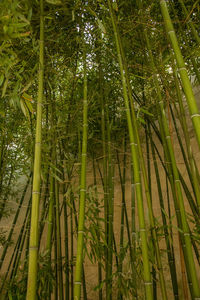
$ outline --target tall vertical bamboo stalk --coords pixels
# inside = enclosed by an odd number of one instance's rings
[[[148,127],[148,133],[150,137],[150,140],[152,153],[156,178],[158,193],[160,202],[160,206],[163,224],[163,228],[165,237],[166,246],[167,250],[168,260],[170,271],[172,284],[174,296],[174,298],[178,300],[179,299],[178,290],[178,285],[176,267],[174,257],[174,250],[173,245],[172,238],[169,234],[168,230],[168,226],[165,213],[164,202],[161,185],[158,167],[155,154],[155,151],[151,134],[150,127],[149,125]]]
[[[134,300],[138,298],[137,293],[138,295],[137,288],[137,283],[136,278],[137,278],[136,274],[136,270],[134,270],[134,268],[136,269],[136,257],[137,259],[136,250],[136,242],[137,244],[136,235],[136,209],[135,188],[133,174],[133,163],[131,163],[131,244],[132,262],[131,267],[132,265],[132,272],[134,292],[133,298]]]
[[[178,102],[179,104],[179,111],[180,120],[182,127],[186,145],[186,148],[188,156],[188,161],[189,159],[191,173],[192,181],[194,188],[196,198],[198,207],[200,212],[200,190],[198,178],[198,170],[196,167],[194,156],[192,150],[190,139],[188,131],[186,117],[181,96],[181,91],[180,89],[178,80],[177,75],[175,70],[175,66],[172,64],[174,75],[175,88],[176,88]]]
[[[150,192],[150,188],[148,182],[146,169],[142,150],[138,132],[137,130],[134,130],[135,137],[137,145],[138,154],[139,154],[141,168],[144,181],[144,186],[147,202],[148,208],[148,212],[149,220],[152,232],[152,237],[153,245],[155,249],[155,254],[157,262],[159,273],[159,277],[161,286],[161,290],[163,299],[167,299],[167,295],[163,270],[160,252],[157,235],[155,228],[154,213],[153,215],[152,201]],[[119,33],[118,34],[121,53],[122,59],[124,66],[124,73],[127,85],[127,87],[131,112],[133,127],[134,129],[137,128],[137,122],[133,103],[132,90],[129,77],[127,65],[125,56],[121,39]],[[155,286],[155,280],[154,282],[154,288]],[[155,292],[155,287],[154,290]]]
[[[59,299],[61,300],[65,299],[63,297],[63,281],[62,262],[62,256],[61,241],[61,237],[60,218],[60,211],[59,206],[60,208],[59,201],[59,188],[58,183],[55,179],[55,203],[56,221],[56,234],[57,256],[57,263],[56,261],[57,267],[58,277],[58,281],[59,287],[58,285],[59,295]]]
[[[68,217],[68,209],[65,197],[65,192],[66,194],[67,186],[66,188],[64,184],[63,188],[63,192],[64,210],[64,226],[65,244],[65,300],[69,300],[70,299],[69,292],[70,294],[69,281],[69,242]],[[66,168],[64,168],[63,176],[63,180],[67,179],[65,173],[66,175]],[[67,177],[69,177],[69,181],[71,180],[70,176]],[[65,159],[64,161],[64,167],[65,165]],[[69,184],[68,187],[69,189]]]
[[[107,161],[108,165],[107,184],[107,205],[106,210],[107,208],[106,221],[107,225],[106,232],[107,249],[106,258],[106,300],[111,300],[112,298],[112,274],[113,252],[113,244],[114,240],[113,231],[113,180],[114,170],[112,153],[111,146],[111,128],[112,128],[109,116],[108,104],[105,108],[106,116],[107,138],[107,154],[108,156]]]
[[[71,290],[71,300],[74,300],[74,268],[73,260],[74,256],[74,241],[73,236],[74,232],[73,215],[73,208],[71,205],[70,212],[70,244],[71,260],[71,266],[70,270],[71,274],[71,286],[70,284]],[[71,199],[75,196],[74,195],[71,189],[70,191],[70,203],[73,202],[71,203],[75,202]],[[69,187],[71,188],[71,186]]]
[[[161,10],[163,18],[165,23],[166,31],[169,37],[175,55],[179,73],[180,75],[183,88],[186,98],[190,114],[192,121],[196,134],[197,140],[200,148],[200,116],[195,97],[193,92],[191,83],[188,76],[187,71],[183,57],[180,49],[176,35],[168,10],[167,5],[165,0],[161,0],[160,3]]]
[[[152,288],[152,281],[150,271],[150,265],[148,256],[147,235],[145,225],[143,202],[140,169],[138,151],[137,146],[138,146],[136,137],[133,130],[137,131],[137,127],[133,129],[131,114],[129,104],[129,100],[127,90],[127,84],[125,75],[125,71],[124,67],[120,48],[120,44],[118,34],[117,26],[113,10],[112,3],[110,0],[108,0],[108,4],[111,18],[112,22],[116,45],[120,70],[121,77],[123,88],[123,94],[125,103],[127,120],[129,133],[131,151],[132,163],[133,161],[134,181],[135,187],[137,200],[140,232],[142,251],[143,262],[144,272],[144,281],[145,287],[146,299],[153,299]]]
[[[185,245],[185,262],[187,266],[188,278],[192,282],[191,286],[191,290],[195,298],[200,296],[200,291],[194,260],[192,249],[191,242],[190,232],[188,224],[184,205],[183,198],[180,181],[180,178],[177,166],[173,147],[164,107],[163,101],[157,76],[156,75],[156,68],[150,45],[150,42],[146,30],[144,32],[150,59],[150,63],[153,71],[155,75],[154,80],[155,89],[157,93],[158,97],[159,111],[159,122],[160,128],[162,132],[163,138],[163,142],[165,146],[165,152],[169,159],[170,157],[171,167],[173,175],[172,182],[172,189],[174,189],[173,194],[176,199],[177,197],[177,205],[175,199],[176,211],[180,211],[180,218],[178,213],[177,217],[178,221],[178,224],[183,231],[182,239]]]
[[[83,58],[84,72],[84,77],[83,100],[83,133],[82,144],[81,163],[81,167],[80,190],[79,210],[78,231],[77,249],[76,262],[75,270],[74,289],[74,298],[75,300],[79,300],[81,295],[81,290],[83,259],[83,252],[84,232],[85,210],[86,187],[86,167],[87,145],[87,129],[88,125],[87,116],[88,111],[87,96],[87,86],[86,53],[86,49],[84,48]]]
[[[38,80],[39,84],[38,89],[37,112],[36,134],[35,143],[34,165],[33,174],[33,181],[32,202],[31,221],[30,234],[29,255],[28,278],[27,293],[26,300],[36,300],[37,278],[38,249],[38,230],[39,208],[40,189],[41,175],[41,148],[42,126],[42,107],[43,93],[44,71],[44,7],[43,0],[40,0],[40,36],[39,59],[39,76]]]
[[[46,248],[46,250],[48,251],[49,259],[51,256],[52,238],[53,224],[53,216],[54,198],[54,179],[52,173],[50,176],[50,184],[49,201],[48,219],[47,237]]]
[[[170,6],[172,10],[172,11],[176,17],[178,25],[179,31],[180,32],[182,37],[184,37],[185,35],[184,42],[185,44],[190,51],[190,49],[189,41],[187,39],[187,35],[185,33],[184,28],[183,28],[181,23],[180,22],[175,9],[174,6],[174,2],[173,4],[172,0],[170,2]],[[191,53],[190,59],[193,66],[194,71],[196,76],[199,83],[200,85],[200,73],[198,67],[197,62],[194,56],[193,57],[193,53]]]
[[[119,265],[118,269],[119,275],[119,288],[121,285],[121,276],[123,268],[123,261],[124,243],[124,223],[125,205],[125,189],[126,171],[126,136],[123,141],[123,149],[124,153],[123,166],[123,173],[122,175],[120,164],[120,160],[118,150],[117,151],[117,155],[118,169],[120,180],[121,189],[122,197],[121,217],[120,232],[120,240],[119,259]],[[123,299],[123,295],[121,291],[119,291],[118,294],[118,299],[121,300]]]
[[[101,132],[102,142],[103,162],[103,175],[102,180],[104,195],[104,221],[105,237],[107,242],[108,234],[108,165],[107,148],[106,139],[107,141],[106,132],[106,127],[108,127],[107,113],[107,105],[104,93],[103,82],[103,77],[101,61],[99,59],[99,84],[100,94],[101,114]],[[104,248],[105,252],[104,250],[105,261],[107,261],[108,252],[108,248],[105,246]],[[104,267],[107,268],[107,266]],[[102,293],[101,296],[102,298]]]
[[[94,154],[93,155],[93,177],[94,181],[95,195],[95,201],[97,212],[97,218],[96,227],[97,225],[96,233],[98,241],[99,245],[100,244],[101,238],[99,228],[100,228],[99,219],[99,210],[98,193],[97,185],[96,168],[96,164]],[[102,250],[98,249],[98,285],[100,286],[102,282],[102,258],[101,251]],[[103,295],[102,292],[102,288],[99,288],[99,290],[98,294],[99,300],[102,300]]]

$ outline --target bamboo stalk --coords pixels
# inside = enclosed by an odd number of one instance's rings
[[[75,299],[74,298],[74,294],[73,290],[74,284],[74,267],[73,263],[74,255],[74,246],[73,235],[74,231],[73,220],[73,209],[71,206],[70,211],[70,230],[71,232],[70,236],[70,240],[71,246],[70,244],[71,256],[71,270],[70,268],[71,274],[71,300]],[[73,196],[72,190],[70,193],[70,201]],[[74,202],[73,200],[72,202]]]
[[[186,144],[186,148],[189,162],[190,163],[191,177],[192,178],[191,183],[194,189],[197,203],[199,211],[200,211],[200,190],[198,178],[198,169],[196,168],[195,161],[192,150],[189,134],[188,132],[186,119],[185,112],[182,101],[181,97],[181,93],[176,73],[174,69],[174,67],[172,64],[174,73],[174,78],[177,95],[179,105],[180,113],[180,120],[183,130],[183,132]]]
[[[171,19],[168,10],[167,5],[165,0],[161,0],[160,3],[161,10],[163,18],[165,23],[166,31],[169,37],[175,55],[179,73],[180,75],[183,88],[186,98],[190,114],[194,128],[196,133],[197,141],[200,148],[200,116],[195,97],[192,88],[187,72],[184,60],[180,49]]]
[[[135,135],[137,143],[137,147],[140,159],[141,168],[143,176],[145,192],[148,206],[148,212],[149,220],[152,232],[152,237],[153,245],[155,249],[155,254],[158,266],[159,273],[159,277],[161,286],[162,295],[163,299],[167,299],[167,295],[162,265],[160,252],[158,242],[157,234],[155,228],[154,213],[153,215],[152,203],[149,184],[148,185],[147,174],[146,169],[144,161],[143,153],[140,142],[139,135],[137,130],[135,130]],[[130,105],[131,109],[132,120],[133,124],[133,128],[137,128],[137,123],[134,109],[132,95],[132,91],[130,82],[129,77],[127,65],[125,57],[122,43],[119,36],[119,41],[121,50],[122,58],[124,65],[125,70],[124,71],[125,77],[126,79],[129,98]],[[156,294],[155,291],[156,280],[154,280],[154,299]],[[154,271],[154,275],[156,276],[155,273]]]
[[[190,56],[191,63],[192,63],[195,74],[200,85],[200,74],[199,72],[197,63],[194,56],[193,55],[192,53]],[[175,16],[176,14],[176,18],[178,22],[178,27],[180,32],[182,36],[183,38],[185,34],[184,30],[180,24],[180,22],[175,10],[174,5],[172,2],[173,1],[170,1],[171,7],[174,14]],[[185,36],[184,42],[188,49],[190,50],[190,46],[188,41],[187,40],[187,36]]]
[[[154,79],[155,88],[158,96],[159,101],[160,119],[159,123],[165,137],[162,143],[166,143],[167,148],[166,151],[166,155],[170,158],[171,166],[173,174],[173,178],[171,178],[172,188],[174,183],[174,190],[173,195],[177,197],[176,211],[180,210],[180,221],[179,218],[179,212],[177,217],[179,225],[183,231],[183,236],[185,247],[185,262],[187,265],[187,269],[189,280],[191,279],[192,283],[191,289],[194,297],[198,297],[200,294],[200,290],[197,277],[193,254],[192,250],[190,233],[186,215],[183,199],[181,187],[180,182],[180,178],[176,163],[173,147],[169,130],[165,113],[162,96],[160,91],[158,79],[156,75],[156,69],[150,45],[148,36],[145,30],[145,36],[150,57],[151,66],[155,74]],[[176,199],[175,202],[176,204]]]
[[[97,184],[96,171],[96,167],[94,155],[93,153],[93,176],[94,180],[95,194],[95,198],[97,213],[97,224],[96,224],[98,229],[97,228],[96,232],[98,241],[100,244],[100,234],[99,230],[98,230],[100,228],[99,219],[99,210],[98,195]],[[102,280],[102,258],[101,253],[99,250],[98,265],[98,284],[100,287]],[[99,288],[99,292],[98,294],[99,300],[102,300],[103,295],[102,292],[102,288]]]
[[[66,201],[66,199],[64,199],[66,191],[65,185],[63,188],[63,192],[64,210],[64,218],[65,240],[65,300],[69,300],[70,295],[69,280],[70,273],[69,272],[69,239],[68,222],[68,209]],[[63,173],[63,178],[64,180],[65,176]],[[64,164],[65,166],[65,161]],[[70,182],[70,179],[69,180]]]
[[[56,235],[57,255],[57,261],[56,261],[58,276],[58,280],[59,298],[61,300],[63,300],[63,280],[62,261],[62,257],[61,240],[61,236],[60,221],[59,196],[59,190],[58,183],[55,179],[55,202],[56,220]]]
[[[127,91],[127,84],[126,79],[124,73],[125,72],[122,59],[119,40],[117,27],[113,11],[112,4],[110,0],[108,0],[109,9],[112,22],[117,50],[119,64],[120,66],[120,71],[123,88],[123,94],[125,103],[127,120],[129,133],[131,151],[131,155],[133,163],[134,169],[134,182],[136,191],[138,208],[139,223],[140,229],[140,233],[142,249],[143,262],[144,272],[144,281],[145,285],[146,299],[153,299],[152,288],[152,281],[150,271],[150,267],[148,255],[147,237],[145,225],[144,215],[143,200],[141,184],[141,180],[140,171],[138,151],[137,146],[138,146],[136,138],[133,129],[130,109],[129,106],[129,101]],[[137,128],[134,129],[137,131]]]
[[[83,134],[82,145],[81,164],[81,168],[80,191],[79,211],[78,232],[77,248],[76,263],[75,269],[74,292],[74,298],[75,300],[79,300],[81,295],[82,270],[83,268],[83,247],[84,231],[85,209],[86,187],[86,166],[87,144],[87,125],[88,127],[87,120],[87,84],[86,61],[86,51],[84,48],[84,55],[83,59],[84,69],[84,87],[83,110]]]
[[[161,185],[158,167],[157,164],[153,142],[150,130],[150,127],[148,126],[149,135],[151,144],[151,147],[154,165],[155,172],[156,176],[156,180],[158,192],[160,203],[160,207],[163,224],[165,239],[167,250],[168,260],[170,271],[171,278],[174,296],[175,299],[179,299],[178,286],[177,275],[175,262],[174,257],[174,248],[172,242],[171,244],[172,238],[172,236],[169,236],[168,229],[168,227],[166,217],[164,211],[165,213],[164,203]]]
[[[124,138],[123,143],[124,158],[123,163],[123,177],[122,174],[120,164],[119,153],[117,149],[117,158],[118,166],[120,181],[122,197],[122,201],[121,215],[120,234],[120,240],[119,259],[119,266],[118,270],[119,274],[119,288],[121,287],[121,275],[123,268],[123,261],[124,243],[124,225],[125,203],[125,180],[126,180],[125,176],[126,172],[125,174],[126,166],[125,168],[126,160],[126,143]],[[118,299],[123,299],[123,295],[121,291],[119,290],[118,295]]]
[[[44,70],[44,9],[43,0],[40,0],[40,46],[39,69],[39,77],[38,81],[39,83],[38,90],[37,113],[36,135],[35,146],[34,168],[33,171],[33,181],[32,204],[31,221],[30,234],[29,255],[28,278],[27,293],[26,300],[36,300],[37,280],[38,246],[38,230],[39,208],[40,189],[41,163],[41,149],[42,127],[42,106],[43,92]]]

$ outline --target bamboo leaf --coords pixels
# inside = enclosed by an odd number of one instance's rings
[[[70,209],[71,208],[73,210],[74,210],[73,205],[70,203],[69,198],[66,202],[66,203]]]
[[[144,119],[140,117],[138,117],[138,121],[142,123],[142,124],[146,124],[146,123]]]
[[[2,97],[4,97],[7,89],[8,83],[8,79],[7,77],[4,83],[2,93]]]
[[[62,170],[61,172],[52,162],[49,162],[50,167],[61,174],[62,174]]]
[[[0,87],[3,83],[4,79],[4,75],[2,74],[1,73],[0,80]]]
[[[32,17],[32,8],[30,8],[28,13],[27,20],[30,21]]]
[[[51,173],[54,178],[61,183],[63,183],[63,181],[59,176],[52,172],[53,173]]]
[[[13,300],[13,298],[11,292],[11,291],[8,292],[9,300]]]
[[[99,290],[101,290],[102,289],[105,282],[105,279],[104,281],[100,281],[102,282],[94,288],[94,291]]]
[[[118,11],[118,6],[116,1],[112,3],[113,9],[116,11]]]
[[[26,92],[30,87],[32,85],[33,81],[32,79],[24,88],[22,91],[22,93]]]
[[[106,33],[106,31],[104,26],[102,22],[98,19],[97,18],[97,22],[100,29],[105,35]]]
[[[20,104],[23,114],[26,115],[24,116],[28,118],[29,117],[29,113],[27,108],[26,105],[25,105],[23,100],[21,98],[20,103]]]
[[[31,96],[24,92],[22,96],[25,100],[32,101],[32,97]]]
[[[3,117],[5,117],[5,112],[1,110],[0,111],[0,115]]]
[[[13,23],[12,26],[14,26],[16,28],[22,28],[28,26],[26,25],[30,25],[29,24],[28,20],[27,22],[22,22],[24,23],[20,22],[22,23]]]
[[[152,116],[154,115],[147,110],[141,107],[140,110],[145,114],[150,115],[148,116]]]
[[[33,109],[32,103],[30,101],[26,100],[25,99],[25,104],[30,112],[33,113],[34,110]]]
[[[59,0],[46,0],[47,3],[55,5],[59,5],[63,3]]]

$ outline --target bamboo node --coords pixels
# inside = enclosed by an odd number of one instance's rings
[[[131,145],[129,146],[133,145],[138,146],[138,144],[133,142],[129,144]]]
[[[184,236],[190,236],[190,233],[184,233]]]
[[[186,68],[187,67],[182,67],[178,68],[179,71],[183,70],[187,71]]]
[[[169,36],[171,33],[174,33],[174,30],[169,30],[171,31],[168,31]]]
[[[191,115],[191,118],[196,117],[200,117],[200,114],[196,113],[196,114]]]
[[[137,185],[141,185],[141,182],[137,182],[133,184],[135,185],[133,186]]]
[[[40,194],[40,192],[38,191],[32,191],[32,194]]]
[[[86,192],[86,189],[80,189],[80,192]]]
[[[171,137],[169,134],[167,137],[166,135],[166,139],[170,139]]]
[[[84,231],[83,230],[79,230],[78,233],[79,235],[79,233],[84,234]]]
[[[79,281],[75,281],[74,284],[77,285],[81,285],[81,282]]]
[[[148,285],[152,285],[152,282],[146,282],[143,284]]]

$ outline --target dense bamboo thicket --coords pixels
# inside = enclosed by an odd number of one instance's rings
[[[1,30],[0,61],[0,223],[0,299],[32,300],[47,299],[72,300],[152,299],[200,300],[200,112],[199,96],[200,80],[200,38],[199,1],[184,0],[156,1],[143,0],[131,1],[101,0],[97,1],[59,0],[1,0],[0,5],[0,26]]]

